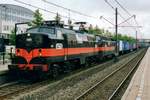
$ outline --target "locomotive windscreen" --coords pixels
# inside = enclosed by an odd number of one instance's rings
[[[32,34],[29,33],[25,34],[21,34],[17,35],[16,40],[16,47],[19,48],[33,49],[34,48],[47,48],[48,46],[48,37],[46,35],[40,34]]]

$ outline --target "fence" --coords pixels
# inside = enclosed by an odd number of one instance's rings
[[[13,49],[10,49],[10,52],[0,52],[0,64],[3,64],[11,62],[12,57],[14,54]]]

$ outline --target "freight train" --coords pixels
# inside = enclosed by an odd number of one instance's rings
[[[103,57],[111,56],[115,56],[115,44],[116,42],[110,38],[98,35],[95,35],[89,34],[82,28],[79,30],[74,30],[71,28],[64,28],[64,24],[56,21],[44,21],[40,26],[29,28],[25,33],[17,34],[16,37],[16,51],[15,55],[12,60],[12,64],[8,66],[9,70],[13,72],[17,72],[21,73],[25,72],[32,73],[49,74],[53,76],[54,77],[58,76],[59,73],[68,71],[74,69],[80,65],[83,65],[88,66],[94,60],[99,60],[105,58]],[[119,52],[122,53],[128,51],[133,50],[137,47],[132,47],[126,48],[128,47],[124,45],[123,41],[119,43]],[[125,44],[128,45],[130,44]]]

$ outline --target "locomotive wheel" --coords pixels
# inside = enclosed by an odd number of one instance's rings
[[[73,70],[77,69],[81,67],[80,62],[80,60],[74,60],[70,62],[71,71],[72,70]]]
[[[20,77],[19,72],[20,71],[13,70],[9,70],[8,75],[9,78],[12,79],[19,79],[19,75]]]
[[[65,62],[64,65],[64,73],[68,73],[72,71],[70,70],[74,70],[71,68],[73,67],[70,62]]]
[[[52,72],[51,70],[52,74],[51,72],[53,78],[54,78],[58,77],[59,73],[59,65],[55,64],[53,64],[52,67]]]
[[[91,66],[91,62],[89,58],[86,58],[85,67],[90,67]]]
[[[38,73],[37,71],[37,76],[38,80],[43,80],[47,78],[47,73],[40,71]]]

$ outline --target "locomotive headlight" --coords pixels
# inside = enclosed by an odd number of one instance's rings
[[[41,49],[37,50],[39,51],[39,56],[42,56]]]
[[[26,40],[27,42],[31,42],[32,40],[31,36],[30,38],[30,33],[27,33],[27,37]]]
[[[39,56],[42,56],[42,53],[39,53]]]
[[[28,38],[30,35],[30,33],[27,33]]]

